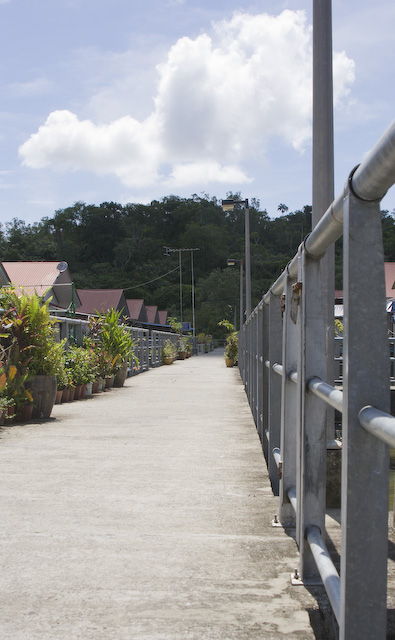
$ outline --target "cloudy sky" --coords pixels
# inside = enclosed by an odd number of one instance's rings
[[[147,202],[172,194],[183,196],[206,193],[221,198],[229,191],[242,191],[242,197],[257,198],[271,216],[276,216],[278,203],[285,203],[292,211],[311,203],[311,46],[312,0],[265,0],[242,4],[231,0],[0,0],[0,221],[5,222],[17,217],[31,223],[79,200],[96,204],[106,201]],[[395,113],[395,0],[332,0],[334,53],[336,194],[342,187],[351,169],[361,160],[393,120]],[[390,191],[382,205],[391,211],[395,206],[395,195]]]

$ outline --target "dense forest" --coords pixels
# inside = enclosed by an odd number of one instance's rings
[[[127,298],[144,298],[146,304],[154,304],[180,319],[179,252],[171,252],[166,255],[165,247],[176,249],[194,248],[194,266],[196,331],[217,334],[217,322],[224,318],[231,320],[239,315],[239,267],[227,267],[227,258],[241,259],[244,255],[244,208],[240,206],[230,213],[223,212],[220,202],[207,196],[194,195],[189,198],[170,196],[149,205],[106,202],[98,206],[78,202],[64,209],[57,210],[52,218],[45,218],[30,226],[18,218],[0,227],[0,254],[3,261],[34,260],[63,260],[68,262],[76,288],[125,288]],[[284,204],[279,205],[279,217],[271,220],[265,210],[261,211],[259,201],[251,200],[250,211],[252,302],[253,307],[295,254],[301,241],[311,231],[311,206],[306,206],[300,211],[290,212]],[[183,321],[192,321],[191,300],[191,252],[182,252],[182,269]],[[395,226],[393,214],[382,211],[385,260],[395,261]],[[341,289],[341,252],[338,246],[336,253],[336,287]],[[227,195],[240,200],[240,194]]]

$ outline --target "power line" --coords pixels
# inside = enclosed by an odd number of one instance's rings
[[[179,266],[177,266],[177,267],[168,272],[149,281],[124,289],[124,291],[126,291],[138,288],[146,285],[156,281],[167,276],[168,275],[178,270],[179,268]]]

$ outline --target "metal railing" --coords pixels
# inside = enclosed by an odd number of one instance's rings
[[[395,419],[390,414],[390,390],[383,247],[379,201],[395,181],[395,121],[364,161],[352,172],[344,189],[301,245],[297,254],[256,307],[240,332],[239,367],[266,459],[274,493],[279,496],[280,523],[296,526],[296,539],[300,554],[299,574],[304,582],[322,579],[337,620],[341,640],[382,639],[386,638],[386,616],[388,525],[389,446],[395,447]],[[321,259],[329,248],[343,234],[344,338],[341,353],[335,351],[338,365],[342,364],[342,391],[327,376],[330,369],[326,355],[334,330],[326,321],[324,308],[325,282],[321,272]],[[342,413],[341,534],[341,567],[339,576],[325,545],[326,465],[328,441],[334,442],[333,408]]]
[[[136,375],[155,367],[161,366],[163,363],[162,353],[164,344],[168,339],[177,347],[179,340],[178,335],[168,332],[158,331],[133,327],[127,327],[134,340],[134,346],[129,361],[128,376]],[[89,334],[89,322],[83,320],[70,318],[65,316],[54,316],[53,319],[56,320],[55,326],[58,332],[58,336],[60,340],[66,338],[66,349],[69,344],[82,344],[83,336]],[[133,353],[137,360],[133,359]]]

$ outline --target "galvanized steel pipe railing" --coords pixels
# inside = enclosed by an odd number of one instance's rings
[[[348,181],[342,192],[334,201],[311,233],[305,240],[305,247],[308,254],[312,257],[317,259],[323,256],[328,248],[342,235],[343,225],[343,201],[348,188],[359,199],[370,202],[381,200],[389,189],[395,182],[395,119],[375,146],[359,166],[352,172]],[[288,265],[287,270],[283,272],[270,288],[263,298],[264,304],[270,304],[270,293],[276,296],[282,295],[284,287],[284,278],[287,272],[292,279],[297,277],[297,254]]]
[[[340,599],[340,578],[323,540],[320,529],[315,526],[310,526],[305,530],[305,535],[313,555],[322,581],[330,601],[332,608],[337,620],[339,621],[341,608]]]

